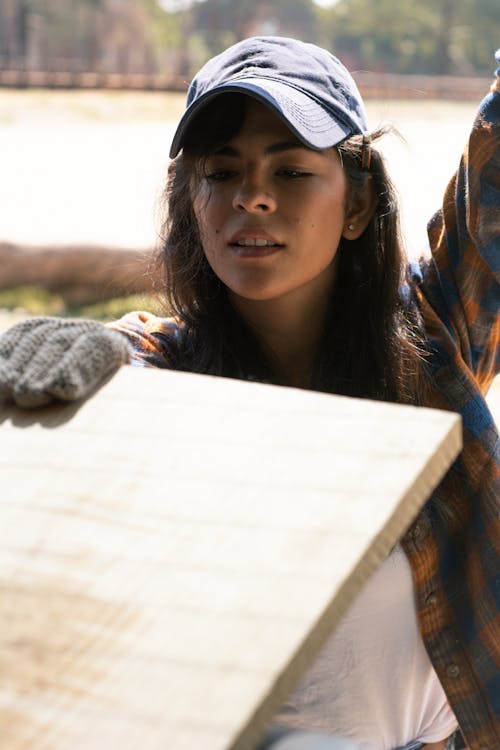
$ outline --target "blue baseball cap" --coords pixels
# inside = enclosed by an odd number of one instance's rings
[[[269,106],[304,144],[313,149],[320,150],[332,147],[353,135],[365,133],[368,129],[366,112],[361,96],[354,80],[343,64],[332,54],[316,45],[285,37],[261,36],[246,39],[230,47],[207,62],[196,75],[188,90],[186,110],[179,123],[171,145],[170,157],[174,158],[183,147],[185,136],[194,119],[208,102],[225,93],[232,92],[247,94]]]

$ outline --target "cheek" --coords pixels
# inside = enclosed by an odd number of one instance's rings
[[[211,241],[209,239],[221,234],[221,225],[223,219],[221,209],[214,197],[201,192],[193,202],[193,208],[195,216],[199,229],[202,240]]]
[[[194,214],[198,227],[199,235],[202,246],[205,253],[206,254],[212,243],[211,239],[214,233],[213,224],[210,216],[210,212],[207,209],[207,201],[199,198],[193,202],[193,208]],[[215,230],[216,234],[219,230]]]
[[[205,255],[210,262],[215,261],[220,254],[220,246],[222,234],[220,228],[214,227],[213,223],[205,219],[205,222],[199,223],[199,229],[201,244]]]
[[[202,248],[206,259],[214,272],[217,274],[219,263],[218,259],[220,255],[219,246],[222,234],[220,228],[215,225],[215,218],[205,208],[199,212],[195,210],[195,216],[198,226],[199,235]]]
[[[318,251],[317,259],[319,263],[328,262],[336,255],[344,228],[344,213],[342,196],[336,195],[326,196],[321,203],[316,202],[314,214],[310,219],[307,225],[307,238]]]
[[[329,225],[331,228],[336,230],[339,226],[342,227],[345,219],[345,202],[343,194],[333,194],[330,199],[325,202],[320,213],[315,217],[317,228]]]

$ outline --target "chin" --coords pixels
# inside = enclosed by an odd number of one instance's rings
[[[272,290],[267,288],[252,286],[243,286],[239,287],[229,288],[229,295],[251,302],[269,302],[277,299],[282,296],[283,296],[284,292],[280,290]]]

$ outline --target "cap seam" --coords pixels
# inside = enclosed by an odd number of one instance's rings
[[[238,78],[227,80],[218,84],[213,88],[205,93],[221,88],[228,85],[237,85],[237,81],[244,79],[263,79],[270,80],[279,84],[288,86],[298,91],[308,98],[314,101],[328,113],[329,111],[323,102],[319,100],[316,96],[287,80],[268,75],[254,75],[248,74],[246,75],[239,75]],[[341,112],[339,118],[343,124],[352,129],[354,122],[348,119],[341,110],[335,109],[335,113]]]

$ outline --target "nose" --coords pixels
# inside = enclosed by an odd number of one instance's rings
[[[265,185],[261,181],[254,179],[246,179],[240,183],[234,195],[232,203],[234,209],[239,212],[254,213],[271,213],[276,210],[276,199],[274,195],[266,189]]]

